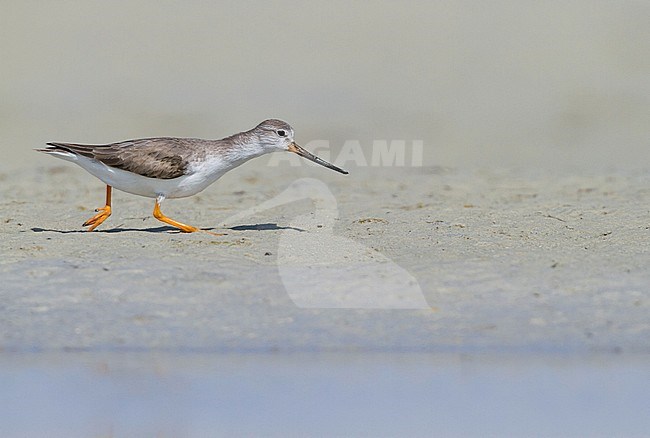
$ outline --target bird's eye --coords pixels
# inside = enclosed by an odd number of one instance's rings
[[[285,137],[286,135],[286,131],[284,130],[278,130],[277,133],[280,137]]]

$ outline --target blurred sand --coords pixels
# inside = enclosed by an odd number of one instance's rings
[[[374,139],[424,140],[425,164],[464,168],[468,165],[601,170],[647,168],[650,161],[648,135],[650,123],[650,5],[646,2],[593,2],[588,0],[547,3],[502,0],[487,2],[357,2],[339,1],[307,5],[297,1],[219,3],[207,2],[95,2],[75,1],[51,3],[3,2],[0,17],[0,97],[0,144],[5,165],[36,161],[46,166],[46,157],[34,157],[29,150],[51,140],[102,143],[133,138],[164,135],[218,138],[250,127],[269,116],[288,120],[296,129],[300,142],[327,139],[337,151],[346,140],[357,140],[368,149]]]

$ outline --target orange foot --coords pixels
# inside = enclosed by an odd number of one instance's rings
[[[96,209],[97,214],[83,223],[83,226],[91,226],[87,230],[88,232],[92,231],[98,227],[102,223],[111,215],[111,205],[106,205],[105,207]]]
[[[90,228],[86,231],[90,232],[97,228],[100,224],[104,222],[111,214],[111,208],[112,188],[109,184],[106,187],[106,203],[105,207],[96,209],[97,214],[83,223],[83,226],[90,226]]]
[[[164,198],[160,197],[156,199],[154,208],[153,215],[156,219],[167,224],[179,229],[180,231],[188,233],[197,232],[204,232],[210,234],[214,236],[222,236],[226,234],[220,233],[216,233],[205,230],[202,230],[196,227],[182,223],[168,217],[163,214],[160,208],[160,204]]]

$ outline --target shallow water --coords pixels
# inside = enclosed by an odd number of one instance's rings
[[[322,354],[238,354],[61,353],[4,354],[0,374],[0,436],[261,436],[315,435],[414,436],[642,436],[650,429],[646,403],[650,392],[650,367],[647,357],[621,358],[613,356],[566,357],[530,356],[395,354],[378,353]]]

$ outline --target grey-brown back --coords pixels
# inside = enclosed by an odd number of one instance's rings
[[[132,140],[103,145],[89,145],[53,142],[47,144],[51,147],[40,151],[51,152],[57,149],[94,159],[112,167],[132,172],[146,177],[162,179],[171,179],[179,177],[187,173],[191,161],[201,159],[207,152],[212,141],[206,140],[186,138],[161,137]]]

